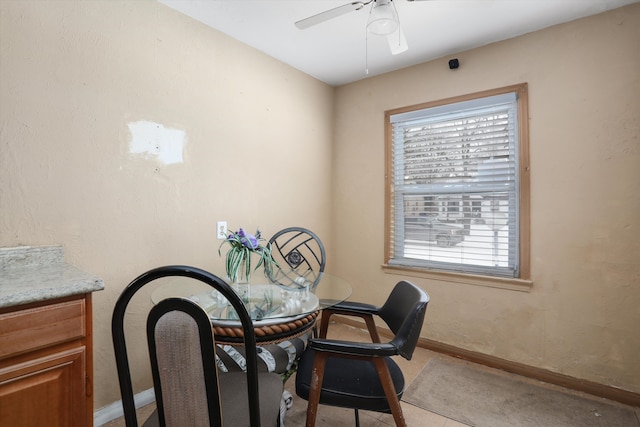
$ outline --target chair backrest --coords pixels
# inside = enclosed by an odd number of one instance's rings
[[[279,231],[271,237],[269,241],[273,258],[278,264],[279,268],[274,268],[269,277],[272,282],[288,288],[298,289],[307,286],[313,290],[321,280],[326,261],[324,245],[316,234],[306,228],[298,227],[290,227]]]
[[[147,337],[157,406],[160,425],[167,426],[222,426],[222,414],[217,372],[215,360],[215,347],[211,323],[207,313],[193,301],[180,298],[170,298],[160,301],[150,312],[147,321]]]
[[[397,348],[400,355],[410,360],[417,344],[423,324],[427,306],[430,298],[426,292],[417,286],[407,281],[400,281],[395,286],[391,293],[378,313],[395,335],[391,341]]]
[[[162,278],[174,276],[187,277],[205,283],[218,291],[226,298],[236,311],[242,326],[244,337],[244,344],[247,350],[246,355],[247,388],[251,426],[260,426],[260,414],[258,390],[257,353],[253,324],[244,304],[240,298],[229,285],[215,275],[198,268],[186,266],[166,266],[154,269],[142,274],[131,282],[122,292],[115,305],[112,317],[112,336],[125,420],[127,427],[138,426],[135,407],[131,375],[124,330],[126,309],[133,296],[142,288],[149,283]],[[160,309],[152,309],[157,315]]]

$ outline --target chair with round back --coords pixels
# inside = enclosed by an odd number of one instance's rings
[[[290,227],[279,231],[273,235],[269,241],[272,255],[278,266],[271,271],[269,278],[272,282],[288,288],[299,289],[307,287],[312,290],[317,286],[321,279],[324,271],[326,260],[324,247],[318,236],[310,230],[300,227]]]

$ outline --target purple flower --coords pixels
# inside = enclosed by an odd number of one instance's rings
[[[243,228],[239,228],[236,234],[239,238],[240,242],[246,247],[251,250],[254,250],[258,248],[259,231],[257,237],[249,233],[246,233]]]
[[[250,234],[247,233],[245,238],[241,238],[242,243],[248,248],[251,249],[257,249],[258,245],[258,239],[254,236]]]

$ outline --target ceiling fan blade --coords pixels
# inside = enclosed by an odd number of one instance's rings
[[[365,5],[370,2],[363,2],[357,1],[334,8],[295,22],[295,26],[300,29],[305,29],[317,24],[324,22],[352,11],[361,9]]]
[[[397,27],[399,28],[393,33],[388,35],[387,39],[392,55],[397,55],[408,50],[408,45],[405,37],[401,27]]]

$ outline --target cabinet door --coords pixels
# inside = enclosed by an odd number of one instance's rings
[[[86,422],[85,367],[86,361],[85,346],[80,347],[4,368],[0,372],[0,426],[43,427],[67,427],[84,426]]]

